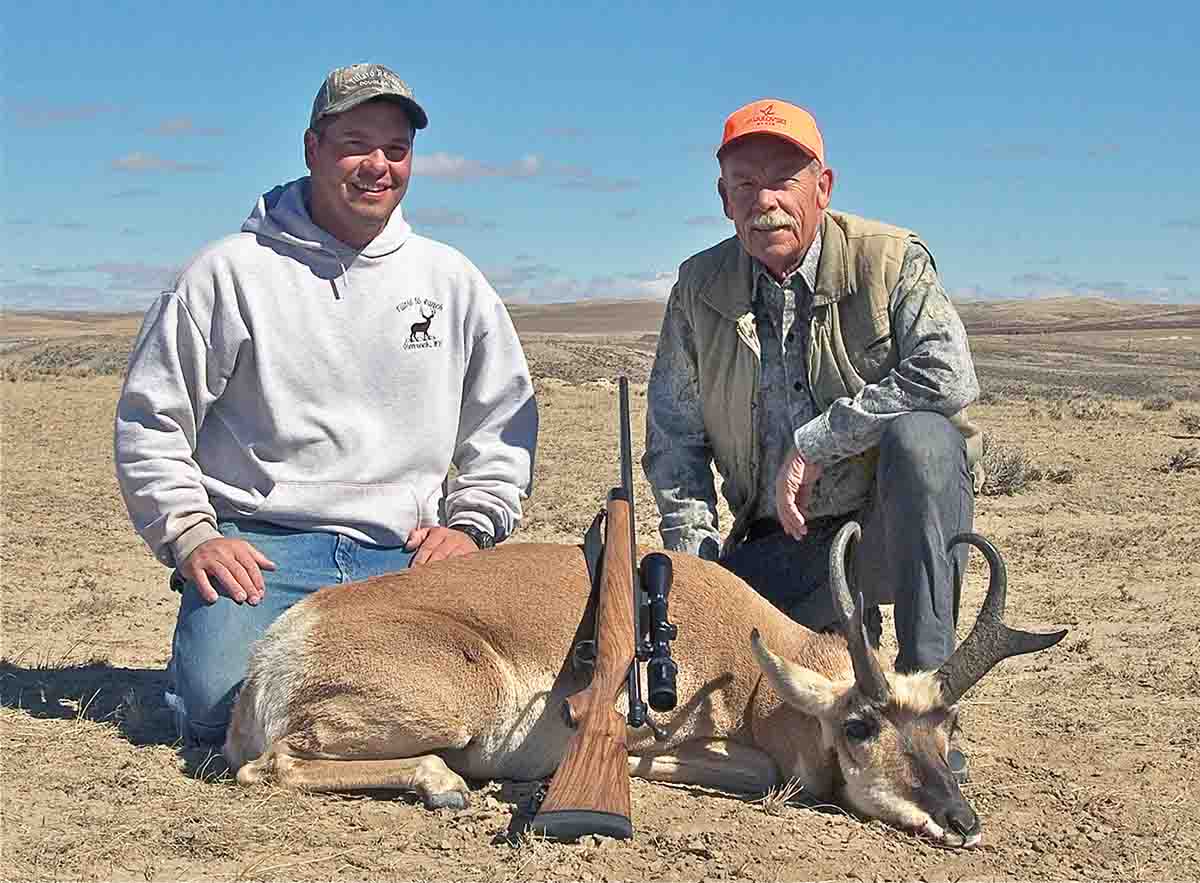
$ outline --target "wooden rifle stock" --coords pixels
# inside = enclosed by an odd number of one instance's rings
[[[566,699],[564,712],[570,725],[577,727],[530,828],[553,839],[572,840],[589,833],[625,839],[632,836],[625,716],[614,708],[636,654],[635,612],[630,502],[619,489],[610,493],[606,506],[605,541],[601,579],[596,606],[596,656],[590,685]]]

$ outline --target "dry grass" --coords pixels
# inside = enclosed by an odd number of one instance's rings
[[[792,804],[796,799],[802,796],[805,789],[804,783],[798,779],[792,778],[781,784],[770,789],[763,797],[759,798],[756,802],[766,814],[774,816],[782,814],[788,806]]]
[[[1044,480],[1054,484],[1069,484],[1075,479],[1075,472],[1072,468],[1063,466],[1044,468],[1036,464],[1022,448],[992,442],[990,436],[984,435],[983,464],[985,472],[985,480],[981,493],[986,496],[1010,496],[1027,491],[1036,483]]]
[[[1168,411],[1172,409],[1175,403],[1172,398],[1165,396],[1156,396],[1143,400],[1141,406],[1143,410],[1159,412]]]
[[[131,340],[114,334],[35,342],[10,352],[0,365],[0,379],[8,381],[45,379],[63,377],[119,376],[125,371]]]
[[[1170,456],[1163,470],[1167,472],[1180,472],[1191,470],[1200,469],[1200,448],[1193,446],[1181,448]]]
[[[1200,402],[1200,376],[1190,344],[1124,334],[973,339],[983,381],[997,396],[972,414],[1012,457],[1043,474],[1014,494],[979,497],[975,524],[1004,551],[1010,570],[1008,616],[1020,628],[1071,628],[1065,647],[1003,663],[964,699],[964,744],[972,759],[973,782],[965,792],[983,819],[985,848],[969,853],[942,851],[895,830],[777,794],[757,804],[700,788],[632,783],[635,839],[562,845],[523,836],[514,825],[526,786],[503,782],[473,783],[472,806],[462,813],[430,812],[401,795],[330,797],[263,788],[243,790],[230,782],[218,756],[180,752],[161,696],[176,600],[127,523],[110,471],[111,416],[124,357],[97,337],[97,350],[27,347],[8,351],[2,362],[25,366],[1,388],[4,455],[0,588],[5,637],[0,667],[0,879],[285,880],[841,879],[850,869],[862,879],[1200,879],[1200,729],[1194,706],[1200,687],[1200,634],[1192,622],[1200,591],[1200,505],[1195,468],[1157,471],[1183,450],[1171,437],[1193,410],[1157,411],[1140,405],[1155,395]],[[617,475],[615,387],[605,379],[627,365],[639,377],[649,363],[652,339],[531,338],[543,423],[536,489],[520,539],[575,542]],[[963,594],[963,632],[982,598],[985,571],[974,555]],[[640,540],[656,546],[654,502],[641,479],[637,485]],[[1103,403],[1102,426],[1073,412],[1086,398]],[[640,448],[645,401],[634,385],[634,445]]]
[[[1116,415],[1116,411],[1111,402],[1088,397],[1070,401],[1070,412],[1074,419],[1091,422],[1099,422],[1113,419]]]
[[[990,437],[985,435],[983,453],[983,465],[986,477],[982,492],[986,496],[1011,495],[1022,492],[1044,476],[1041,469],[1032,463],[1026,453],[1022,449],[993,442]]]

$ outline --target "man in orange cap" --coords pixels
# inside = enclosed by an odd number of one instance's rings
[[[853,561],[857,587],[871,606],[872,638],[879,641],[879,603],[895,603],[899,671],[936,669],[952,652],[966,546],[947,554],[947,540],[972,526],[974,491],[980,481],[981,438],[963,411],[979,392],[963,325],[942,287],[929,248],[912,231],[829,209],[834,182],[820,130],[810,112],[782,100],[749,103],[728,116],[718,154],[718,193],[737,234],[683,262],[669,300],[650,381],[644,470],[656,494],[666,548],[719,560],[795,620],[817,630],[837,622],[828,589],[829,549],[837,529],[852,518],[864,527]],[[720,473],[735,523],[721,544],[712,463]],[[966,759],[954,752],[960,775]]]

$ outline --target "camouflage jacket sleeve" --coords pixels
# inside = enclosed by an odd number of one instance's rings
[[[855,397],[836,399],[828,409],[795,431],[794,444],[804,460],[826,466],[877,446],[889,420],[912,411],[930,411],[952,416],[977,398],[979,388],[963,324],[944,289],[928,252],[918,244],[909,244],[901,269],[900,278],[890,297],[892,336],[899,355],[899,365],[878,383],[866,385]]]
[[[647,391],[646,444],[641,464],[654,493],[661,517],[660,534],[667,550],[686,552],[713,560],[719,555],[720,539],[717,524],[716,491],[711,465],[713,456],[704,424],[700,398],[693,330],[673,291],[665,315]]]

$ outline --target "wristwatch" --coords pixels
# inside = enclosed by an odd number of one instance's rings
[[[459,531],[470,537],[477,547],[482,550],[493,548],[495,544],[494,536],[470,524],[450,525],[451,529]]]

